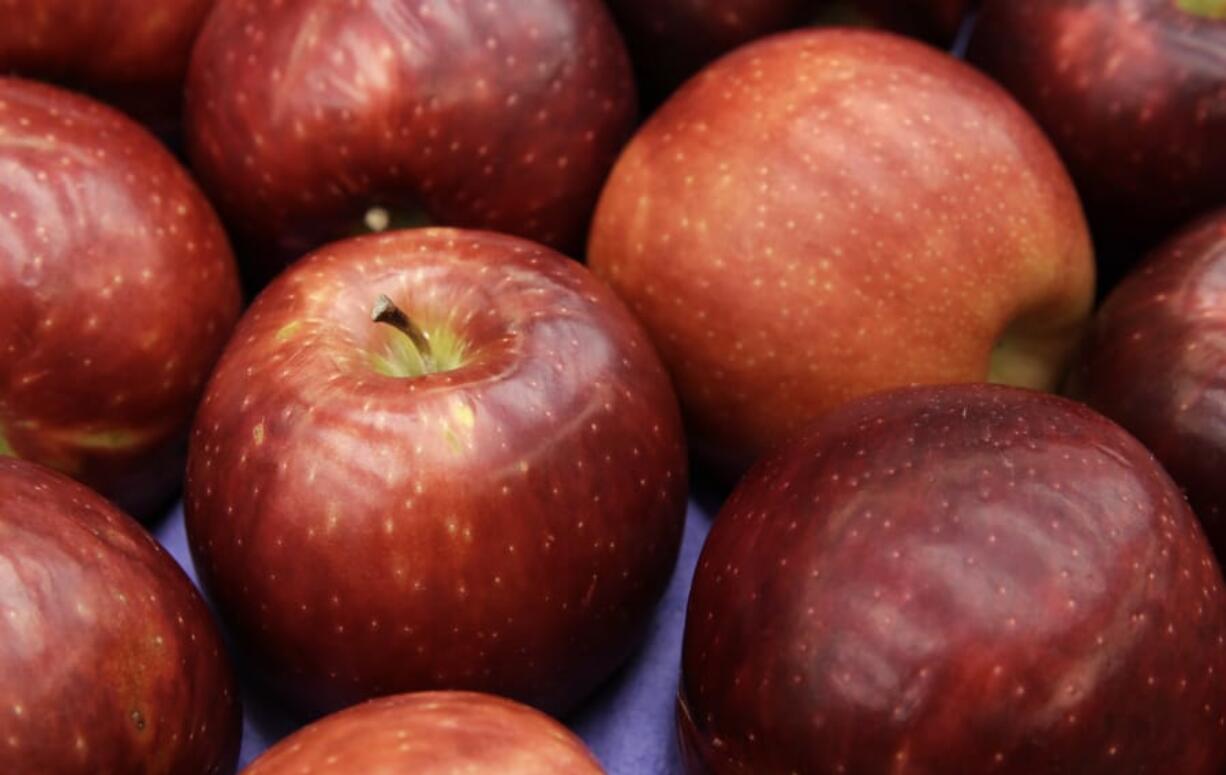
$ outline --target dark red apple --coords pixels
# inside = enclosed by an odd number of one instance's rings
[[[903,389],[858,400],[834,412],[755,468],[719,513],[698,563],[687,614],[678,720],[693,772],[726,773],[1167,773],[1218,775],[1226,761],[1226,589],[1204,536],[1177,488],[1143,447],[1114,423],[1068,399],[1003,386],[963,385]]]
[[[192,45],[214,0],[56,0],[0,0],[0,72],[51,80],[89,92],[128,111],[165,135],[170,133],[181,109],[183,85]]]
[[[206,379],[239,314],[241,300],[235,264],[218,219],[189,176],[153,136],[121,114],[95,101],[51,86],[0,77],[0,304],[0,452],[34,460],[68,473],[143,517],[164,503],[182,480],[185,433]]]
[[[226,218],[263,265],[255,271],[266,275],[333,238],[424,220],[438,224],[490,228],[531,238],[564,250],[579,250],[600,187],[635,118],[635,92],[628,59],[616,28],[600,0],[392,0],[256,2],[252,0],[221,0],[208,20],[195,51],[189,74],[187,128],[192,163]]]
[[[600,775],[604,772],[580,739],[558,722],[531,708],[493,695],[447,691],[405,694],[373,700],[341,711],[305,727],[274,746],[247,768],[242,775],[350,775],[354,773],[411,773],[421,775]]]
[[[1226,233],[1226,210],[1222,210],[1175,236],[1116,287],[1098,313],[1078,367],[1073,372],[1069,391],[1124,426],[1155,452],[1175,480],[1184,488],[1220,557],[1226,557],[1226,395]]]
[[[167,775],[229,775],[237,760],[241,728],[235,685],[219,635],[202,598],[177,564],[139,525],[94,492],[50,470],[24,461],[0,458],[0,771],[8,775],[63,775],[109,773],[163,773]]]
[[[770,33],[797,25],[814,16],[816,7],[829,4],[829,0],[606,0],[624,33],[646,98],[654,102],[664,97],[683,81],[704,65],[737,46]]]
[[[1092,309],[1093,256],[1079,201],[1059,159],[1037,127],[1002,90],[976,71],[931,47],[884,33],[838,29],[787,33],[745,46],[711,66],[683,87],[641,128],[616,165],[599,203],[587,257],[595,273],[608,280],[644,322],[670,369],[700,452],[731,469],[741,469],[782,438],[849,398],[900,384],[987,380],[1045,388],[1056,387]]]
[[[1006,86],[1044,127],[1067,162],[1097,228],[1110,242],[1145,243],[1165,236],[1191,218],[1226,202],[1226,15],[1226,3],[1217,0],[990,0],[983,5],[970,44],[969,57]]]
[[[578,264],[534,243],[503,235],[455,230],[406,230],[331,244],[291,268],[263,292],[246,315],[210,382],[193,431],[186,498],[187,529],[200,577],[274,686],[300,705],[324,711],[383,693],[445,688],[491,691],[553,711],[566,710],[604,679],[634,648],[675,564],[686,504],[686,458],[677,407],[665,372],[643,331],[614,295]]]

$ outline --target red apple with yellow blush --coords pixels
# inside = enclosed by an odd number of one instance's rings
[[[0,78],[0,294],[5,312],[0,318],[0,452],[43,463],[79,479],[140,517],[153,515],[181,485],[186,431],[206,379],[240,313],[241,298],[236,265],[216,214],[184,169],[150,133],[120,113],[94,100],[56,87],[20,79]]]
[[[346,709],[311,724],[278,743],[243,771],[243,775],[344,775],[379,772],[424,775],[598,775],[605,773],[580,739],[555,720],[531,708],[500,697],[466,692],[442,691],[399,695],[374,700]]]
[[[207,22],[193,54],[187,86],[187,135],[192,165],[253,262],[252,273],[265,279],[294,259],[331,240],[391,226],[428,223],[491,229],[523,236],[578,255],[600,186],[636,118],[636,99],[630,64],[617,30],[601,0],[393,0],[257,2],[253,0],[220,0]]]
[[[1094,258],[1078,198],[1056,154],[1033,121],[997,85],[956,59],[920,43],[880,32],[832,29],[787,33],[743,47],[706,69],[670,98],[637,133],[617,163],[600,200],[589,244],[588,264],[623,297],[646,325],[672,374],[699,452],[726,468],[738,470],[817,416],[856,396],[901,384],[986,380],[1044,388],[1056,387],[1090,313],[1093,295]]]
[[[533,242],[487,232],[418,229],[350,239],[324,247],[288,269],[255,300],[214,372],[193,429],[185,500],[188,537],[201,579],[268,682],[299,707],[329,711],[379,694],[444,688],[496,692],[553,712],[567,711],[609,675],[637,645],[676,560],[687,501],[686,454],[676,399],[650,340],[614,294],[579,264]]]

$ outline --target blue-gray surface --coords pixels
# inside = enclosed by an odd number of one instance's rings
[[[708,511],[692,500],[688,507],[685,535],[677,570],[656,613],[648,637],[640,652],[607,686],[566,722],[586,741],[610,775],[670,775],[681,772],[675,742],[673,704],[678,677],[685,604],[698,554],[710,523]],[[273,700],[262,695],[246,681],[244,688],[244,730],[240,764],[245,766],[263,750],[295,728],[297,722],[277,708]],[[196,581],[187,548],[181,506],[159,525],[155,535]]]

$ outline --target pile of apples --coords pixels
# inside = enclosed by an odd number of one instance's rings
[[[233,773],[242,733],[234,663],[244,663],[305,726],[255,760],[247,773],[601,773],[597,759],[559,722],[636,653],[677,562],[694,469],[733,490],[712,524],[690,590],[676,700],[679,752],[689,773],[1226,773],[1226,288],[1226,0],[92,0],[0,0],[0,482],[0,773]],[[147,529],[181,493],[191,554],[209,603]]]

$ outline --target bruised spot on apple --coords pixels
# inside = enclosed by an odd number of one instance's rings
[[[268,681],[299,706],[324,711],[380,694],[434,688],[463,688],[496,692],[557,712],[572,707],[630,654],[673,569],[683,524],[687,487],[686,455],[678,408],[666,374],[644,331],[614,293],[579,264],[535,243],[487,232],[431,229],[396,231],[333,243],[287,269],[254,301],[213,374],[193,427],[185,501],[189,541],[202,581]]]

